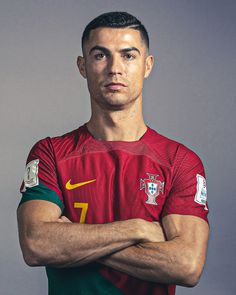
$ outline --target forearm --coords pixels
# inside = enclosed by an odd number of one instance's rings
[[[175,284],[187,286],[194,286],[198,281],[200,273],[195,270],[192,263],[189,263],[194,259],[191,251],[188,247],[184,247],[184,242],[179,238],[175,238],[174,240],[163,242],[138,244],[127,248],[111,255],[100,260],[101,263],[105,265],[140,279],[155,282],[166,284]],[[203,265],[198,265],[198,268],[201,269]]]
[[[31,265],[48,265],[56,267],[70,267],[79,266],[100,258],[104,256],[125,248],[138,242],[139,240],[136,223],[139,223],[135,220],[130,220],[128,221],[94,225],[70,223],[50,222],[42,222],[30,226],[30,229],[24,229],[25,234],[22,234],[21,244],[26,262]]]

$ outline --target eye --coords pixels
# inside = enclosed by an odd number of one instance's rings
[[[101,60],[105,58],[107,56],[103,53],[98,53],[94,55],[94,56],[96,60]]]
[[[124,57],[126,60],[131,60],[135,59],[135,55],[130,53],[126,53],[125,52]]]

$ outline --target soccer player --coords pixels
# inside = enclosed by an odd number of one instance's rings
[[[209,230],[207,216],[208,210],[206,185],[204,169],[200,159],[195,153],[183,145],[159,134],[145,124],[142,113],[142,92],[144,79],[149,77],[155,59],[149,53],[149,41],[147,31],[140,21],[130,14],[123,12],[111,12],[99,16],[89,23],[85,29],[82,38],[82,46],[83,56],[78,57],[77,63],[80,73],[87,81],[91,102],[92,115],[88,122],[79,128],[62,136],[40,140],[32,149],[28,157],[24,179],[21,189],[23,195],[18,210],[19,237],[24,259],[29,266],[46,266],[50,295],[124,294],[149,295],[175,294],[175,285],[190,286],[196,285],[202,272],[206,255]]]

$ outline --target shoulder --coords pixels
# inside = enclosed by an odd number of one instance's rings
[[[82,126],[74,130],[64,134],[60,136],[48,137],[42,139],[35,143],[31,150],[31,154],[32,154],[36,153],[43,156],[44,155],[50,155],[53,157],[59,158],[64,157],[64,156],[69,154],[78,148],[78,147],[85,137],[84,126]]]
[[[181,163],[189,162],[191,165],[194,162],[198,163],[202,161],[201,160],[195,151],[194,151],[182,143],[179,142],[175,140],[169,138],[159,133],[153,129],[149,127],[147,140],[147,144],[152,148],[152,150],[159,154],[162,157],[163,161],[167,162],[170,166],[177,166],[181,165]]]

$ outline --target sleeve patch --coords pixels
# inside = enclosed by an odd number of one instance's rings
[[[24,183],[26,188],[31,188],[38,185],[39,184],[38,173],[38,169],[39,159],[37,159],[29,162],[26,166],[26,168],[24,176]]]
[[[197,190],[194,201],[199,204],[204,206],[206,207],[203,209],[208,210],[207,205],[207,192],[206,181],[204,177],[198,174],[196,175],[197,181]]]

